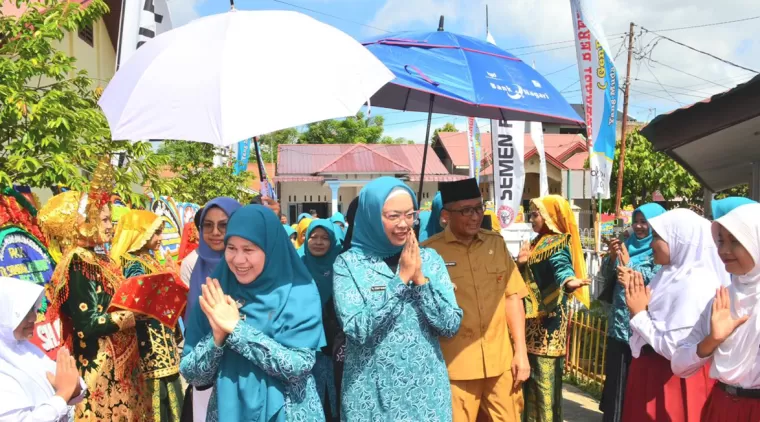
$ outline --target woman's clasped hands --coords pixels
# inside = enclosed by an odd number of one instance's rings
[[[221,347],[224,343],[228,335],[232,333],[240,319],[240,316],[237,303],[229,296],[224,294],[218,280],[207,278],[205,283],[202,287],[202,294],[199,301],[202,310],[207,317],[211,327],[214,340],[217,347]]]

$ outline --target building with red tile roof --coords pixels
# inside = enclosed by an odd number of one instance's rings
[[[366,183],[380,176],[390,176],[402,179],[417,193],[419,187],[424,149],[424,145],[348,144],[280,144],[278,151],[275,180],[282,208],[292,221],[300,213],[316,210],[320,217],[329,217],[335,210],[344,211]],[[431,201],[438,188],[438,182],[460,180],[468,176],[451,174],[437,156],[432,148],[428,148],[424,186],[421,202]]]

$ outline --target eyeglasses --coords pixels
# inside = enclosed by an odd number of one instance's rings
[[[460,214],[466,217],[471,217],[475,215],[482,215],[485,210],[485,203],[477,206],[471,207],[466,207],[458,209],[447,209],[447,211]]]
[[[212,221],[204,221],[202,225],[202,230],[209,232],[213,232],[214,228],[215,228],[222,234],[226,233],[228,222],[226,221],[221,221],[216,223]]]
[[[408,225],[414,225],[418,219],[419,213],[418,211],[413,211],[405,214],[397,211],[393,211],[388,213],[383,213],[383,217],[392,223],[396,225],[400,224],[403,219]]]

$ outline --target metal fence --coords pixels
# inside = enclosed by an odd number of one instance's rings
[[[596,317],[587,312],[579,312],[571,311],[567,339],[565,367],[565,373],[582,383],[595,385],[602,389],[604,381],[605,354],[607,343],[607,319],[602,317]]]

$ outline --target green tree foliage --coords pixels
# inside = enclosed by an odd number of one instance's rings
[[[406,144],[411,145],[415,143],[415,142],[409,139],[403,137],[393,138],[389,136],[383,136],[379,142],[381,144],[387,144],[404,145]]]
[[[366,118],[364,113],[360,112],[354,117],[348,117],[342,120],[331,119],[309,124],[307,129],[301,136],[300,143],[315,144],[353,144],[357,143],[376,144],[381,140],[383,133],[384,116],[378,116]]]
[[[654,152],[651,143],[636,130],[627,135],[621,206],[630,205],[634,207],[652,201],[653,192],[659,191],[666,201],[673,200],[678,197],[683,198],[688,202],[701,200],[702,186],[696,179],[672,159],[662,152]],[[620,148],[616,148],[611,178],[611,201],[605,201],[605,208],[611,211],[614,207],[617,184],[617,179]]]
[[[20,17],[0,15],[0,185],[17,184],[43,188],[60,185],[79,190],[86,189],[90,170],[94,168],[101,157],[107,154],[123,153],[127,159],[125,167],[117,169],[117,181],[116,192],[128,201],[137,202],[142,198],[132,190],[135,184],[149,186],[156,194],[171,194],[172,186],[170,182],[160,179],[158,170],[164,163],[161,158],[155,155],[149,143],[111,142],[107,123],[97,104],[98,94],[86,72],[77,69],[75,59],[55,49],[55,44],[63,40],[66,33],[75,33],[80,28],[93,24],[109,10],[103,0],[91,0],[85,8],[77,2],[51,0],[27,1],[15,1],[17,7],[29,7]]]
[[[300,134],[296,128],[289,128],[260,136],[258,141],[265,162],[276,162],[278,147],[281,144],[293,144],[298,143]],[[251,160],[255,159],[255,156],[252,150]]]
[[[453,123],[449,122],[446,122],[442,127],[435,129],[433,134],[432,141],[433,145],[434,145],[440,140],[439,135],[439,133],[444,132],[459,132],[459,131]]]
[[[251,194],[246,191],[255,176],[248,171],[235,175],[233,166],[224,166],[214,167],[213,159],[217,155],[226,155],[224,150],[210,144],[184,141],[165,141],[157,152],[160,156],[169,159],[169,169],[173,174],[172,181],[177,185],[175,197],[187,201],[203,204],[218,196],[227,196],[237,199],[242,203],[247,203],[251,198]]]
[[[716,199],[723,199],[723,198],[736,196],[741,197],[749,197],[749,188],[748,184],[743,184],[717,193],[716,194]]]

